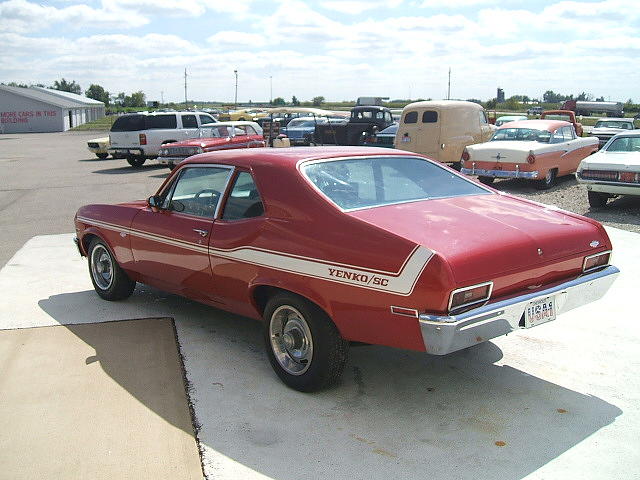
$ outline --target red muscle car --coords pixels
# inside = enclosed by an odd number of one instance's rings
[[[159,150],[158,162],[172,169],[185,158],[200,153],[221,150],[262,147],[266,145],[263,136],[263,131],[258,123],[247,121],[232,121],[228,122],[221,122],[201,127],[199,133],[199,138],[188,139],[184,141],[165,144]]]
[[[558,314],[600,298],[611,285],[619,270],[609,264],[611,243],[603,227],[594,220],[497,192],[423,156],[403,151],[366,147],[307,147],[291,149],[248,149],[200,154],[183,161],[150,198],[125,204],[84,206],[76,214],[77,244],[82,255],[87,256],[90,275],[97,294],[107,300],[126,299],[140,282],[264,322],[264,339],[271,364],[279,377],[290,387],[310,392],[336,382],[344,368],[350,342],[385,345],[441,355],[463,349],[519,328],[529,328],[555,319]]]

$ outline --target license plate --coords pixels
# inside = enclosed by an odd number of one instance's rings
[[[554,297],[548,297],[532,301],[528,305],[525,311],[525,328],[530,328],[556,319],[556,306]]]

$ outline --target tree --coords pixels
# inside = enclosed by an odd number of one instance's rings
[[[312,99],[313,106],[320,106],[325,102],[325,98],[322,96],[317,96]]]
[[[95,84],[91,84],[89,88],[85,91],[85,95],[89,98],[102,102],[106,105],[109,105],[109,99],[110,95],[108,91],[105,90],[102,86]]]
[[[490,109],[495,109],[497,104],[497,98],[492,98],[485,103],[485,108]]]
[[[281,97],[277,97],[273,99],[272,103],[273,105],[277,105],[284,106],[286,103],[285,99]]]
[[[64,91],[80,95],[82,92],[81,86],[74,81],[69,82],[63,78],[60,81],[56,80],[53,85],[52,88],[60,91]]]
[[[593,95],[589,94],[585,92],[581,92],[576,98],[577,101],[590,101],[593,99]]]
[[[296,95],[292,96],[292,100],[291,102],[293,106],[299,106],[300,104],[300,103],[296,96],[294,96]]]
[[[7,86],[16,87],[28,88],[28,85],[12,81],[7,84],[6,83]],[[6,84],[3,83],[1,84],[4,85]]]
[[[129,101],[127,102],[125,98],[125,103],[129,103],[130,104],[125,106],[136,107],[144,107],[146,106],[146,102],[145,95],[142,91],[139,91],[137,92],[132,93],[130,97],[128,97]]]

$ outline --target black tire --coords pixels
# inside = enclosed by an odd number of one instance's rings
[[[267,303],[264,313],[264,327],[263,334],[268,357],[272,367],[280,379],[290,388],[304,392],[312,392],[326,388],[337,383],[341,376],[348,356],[348,342],[343,339],[332,321],[321,309],[296,294],[283,293],[273,296]]]
[[[597,208],[602,208],[606,207],[609,196],[608,194],[599,192],[588,191],[588,200],[590,207]]]
[[[100,159],[106,159],[108,157],[108,153],[96,153],[96,156]]]
[[[556,181],[557,175],[557,169],[552,169],[547,172],[547,174],[544,179],[537,181],[535,185],[537,189],[543,190],[547,190],[554,186]]]
[[[95,290],[100,297],[106,300],[113,301],[122,300],[128,298],[133,292],[135,288],[136,282],[130,279],[126,273],[121,269],[110,249],[102,239],[98,238],[94,238],[90,243],[87,256],[90,276]]]
[[[144,164],[146,159],[142,156],[128,156],[127,158],[127,162],[134,168],[139,168]]]
[[[459,160],[458,162],[453,162],[450,167],[457,171],[461,171],[462,165],[462,164]]]
[[[496,177],[483,176],[479,176],[478,179],[481,183],[486,185],[490,185],[494,182],[495,178]]]

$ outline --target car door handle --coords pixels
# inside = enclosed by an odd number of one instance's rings
[[[203,237],[206,237],[208,235],[208,231],[207,230],[199,229],[193,229],[193,231],[197,233]]]

